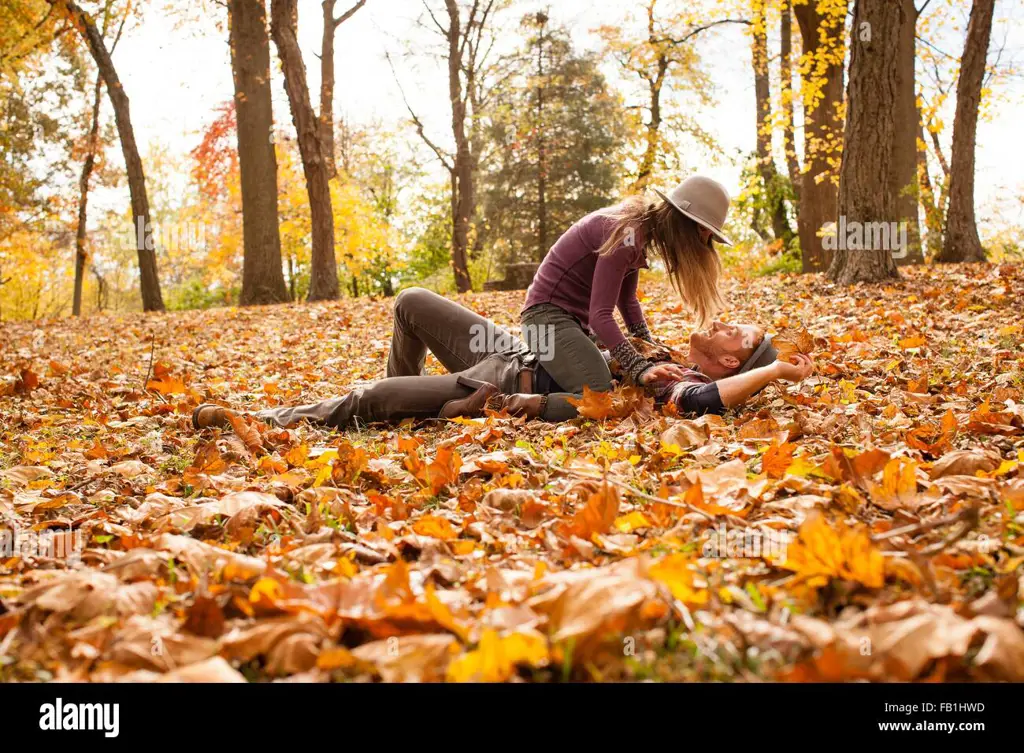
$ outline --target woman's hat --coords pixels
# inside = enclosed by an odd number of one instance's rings
[[[727,245],[732,245],[731,241],[721,232],[725,221],[730,203],[730,198],[725,188],[718,182],[702,176],[690,176],[667,195],[659,190],[654,189],[657,194],[680,212],[711,232],[715,238]]]

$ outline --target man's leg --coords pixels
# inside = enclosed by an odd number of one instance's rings
[[[511,390],[518,372],[516,360],[505,356],[493,356],[462,372],[447,375],[390,377],[356,389],[343,397],[302,406],[271,409],[257,412],[255,416],[277,426],[286,427],[305,419],[318,424],[339,429],[377,422],[393,422],[409,418],[420,419],[437,417],[447,402],[467,397],[481,381],[495,384],[502,392]]]
[[[473,367],[493,352],[512,351],[520,348],[520,341],[503,328],[462,306],[423,288],[410,288],[400,292],[395,301],[393,338],[386,371],[387,377],[414,376],[422,374],[428,348],[447,370],[454,373]]]

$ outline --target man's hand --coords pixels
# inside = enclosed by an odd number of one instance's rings
[[[641,378],[641,382],[645,385],[659,381],[681,381],[685,380],[686,376],[685,370],[679,365],[672,363],[660,363],[644,372]]]
[[[796,353],[791,356],[792,361],[778,360],[774,363],[775,372],[775,378],[793,383],[797,383],[808,377],[814,371],[814,361],[810,356],[800,353]]]

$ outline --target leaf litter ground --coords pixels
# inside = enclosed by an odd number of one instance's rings
[[[768,388],[740,411],[696,419],[668,414],[631,389],[585,399],[582,418],[557,426],[500,416],[333,432],[309,426],[277,431],[241,416],[225,431],[193,432],[188,417],[196,403],[213,400],[240,410],[334,397],[383,373],[391,331],[391,300],[350,299],[335,303],[3,324],[0,378],[0,679],[253,681],[277,679],[390,681],[735,680],[1024,680],[1024,500],[1021,354],[1023,273],[1008,265],[916,269],[893,284],[839,289],[811,276],[730,281],[731,320],[760,322],[780,335],[788,352],[813,352],[818,372],[801,385]],[[641,285],[651,326],[668,347],[685,351],[688,322],[665,283],[652,276]],[[460,302],[505,325],[515,325],[521,292],[463,296]]]

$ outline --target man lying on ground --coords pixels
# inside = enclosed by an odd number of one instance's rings
[[[470,310],[423,288],[402,290],[395,302],[393,335],[385,378],[341,397],[307,405],[260,410],[250,415],[282,428],[303,420],[338,429],[378,422],[481,415],[485,408],[534,419],[542,415],[549,394],[565,394],[543,368],[544,354],[532,354],[519,338]],[[798,363],[781,362],[764,331],[754,325],[716,323],[707,330],[691,335],[686,367],[673,363],[659,363],[652,371],[645,387],[660,402],[673,403],[681,414],[720,413],[739,404],[775,380],[798,382],[812,373],[813,362],[801,355]],[[192,422],[196,429],[227,425],[225,408],[205,403],[194,410]],[[422,375],[428,349],[450,373],[442,375]],[[576,414],[554,417],[562,421]]]

